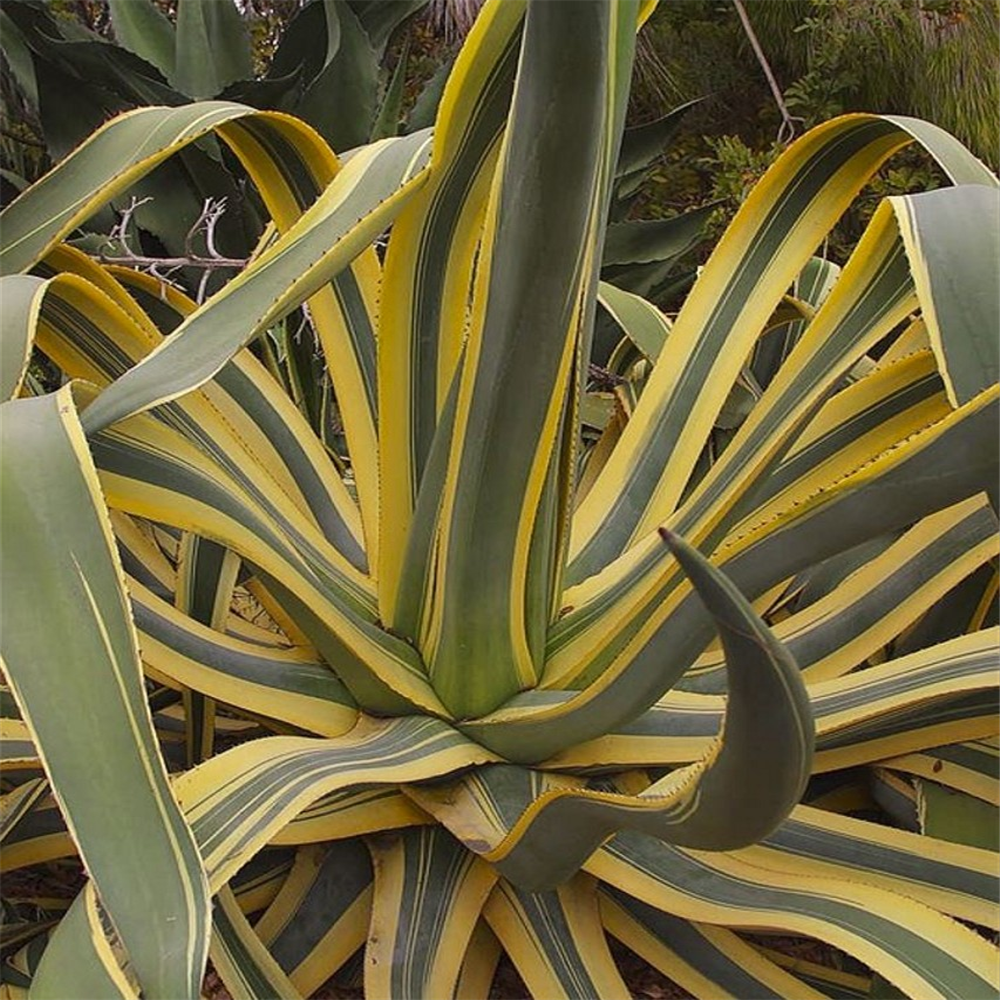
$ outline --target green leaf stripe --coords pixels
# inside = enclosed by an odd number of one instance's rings
[[[210,885],[220,886],[255,852],[306,806],[327,793],[362,783],[393,783],[423,780],[491,760],[491,755],[440,721],[424,716],[369,722],[338,739],[322,740],[293,737],[273,737],[241,746],[213,758],[178,777],[173,787],[204,857]]]
[[[254,931],[302,995],[311,995],[364,943],[369,924],[373,874],[368,849],[359,838],[350,838],[310,846],[299,850],[291,873],[264,914],[254,925]]]
[[[608,949],[600,919],[594,882],[581,873],[557,888],[541,892],[526,892],[503,880],[498,884],[485,909],[487,921],[514,962],[532,996],[576,998],[625,996],[628,992]]]
[[[283,844],[305,844],[339,839],[395,828],[432,822],[429,816],[417,807],[410,799],[394,786],[360,784],[345,790],[333,792],[323,796],[304,808],[280,831],[274,835],[273,842]]]
[[[793,996],[800,1000],[821,1000],[824,996],[763,957],[731,931],[683,919],[629,896],[612,885],[601,885],[602,918],[611,933],[680,985],[696,995],[711,990],[714,996],[774,998]]]
[[[231,993],[246,1000],[301,1000],[301,995],[290,982],[284,972],[257,936],[242,912],[231,890],[224,886],[216,895],[213,911],[211,957],[214,966]]]
[[[864,566],[819,599],[774,625],[774,635],[785,644],[809,683],[847,673],[909,625],[966,576],[970,570],[996,554],[996,520],[987,503],[978,497],[926,518]],[[725,677],[721,655],[708,654],[683,676],[678,688],[709,693],[725,690]]]
[[[807,687],[818,734],[814,769],[827,770],[842,766],[830,751],[841,748],[858,756],[858,762],[879,760],[893,751],[875,741],[896,731],[906,732],[906,723],[916,721],[904,713],[922,712],[934,726],[934,720],[946,721],[950,710],[957,717],[985,717],[995,699],[999,679],[995,651],[1000,636],[994,628],[952,640],[888,663]],[[720,729],[724,707],[723,697],[672,690],[642,715],[599,738],[563,751],[546,761],[546,768],[569,769],[606,765],[639,767],[689,763],[700,758]],[[911,735],[921,747],[938,746],[942,741],[916,729]]]
[[[231,391],[236,406],[243,410],[220,412],[217,390],[196,393],[158,408],[155,415],[217,460],[249,493],[278,519],[314,561],[340,577],[349,588],[363,593],[361,575],[310,533],[306,524],[298,524],[289,491],[297,495],[301,488],[320,512],[327,529],[357,559],[358,514],[341,483],[335,483],[328,468],[328,457],[312,441],[312,434],[289,402],[278,402],[277,391],[263,392],[267,377],[255,360],[245,353],[218,373],[222,385]],[[152,347],[142,325],[76,276],[64,274],[47,284],[40,311],[45,323],[39,330],[39,344],[70,373],[101,383],[121,376]],[[254,451],[245,423],[253,418],[274,446],[274,453],[266,456]],[[284,466],[284,476],[275,476],[275,466]]]
[[[956,176],[977,178],[974,183],[996,184],[986,169],[969,154],[961,154],[954,139],[936,128],[923,129],[911,120],[849,115],[814,130],[788,150],[753,193],[719,245],[673,327],[675,363],[654,376],[622,438],[619,454],[606,467],[601,481],[577,511],[569,579],[574,583],[596,572],[620,554],[630,542],[670,514],[669,497],[680,495],[699,450],[686,445],[682,465],[678,446],[687,441],[704,442],[723,400],[707,393],[732,384],[759,331],[816,246],[813,225],[830,226],[840,214],[840,197],[845,205],[885,157],[915,136]],[[661,469],[670,474],[661,484]]]
[[[0,319],[0,401],[8,401],[17,395],[27,371],[32,347],[33,314],[37,311],[40,294],[44,294],[41,280],[35,277],[19,275],[8,275],[0,278],[4,306]]]
[[[800,805],[791,817],[757,846],[747,850],[740,856],[769,868],[781,868],[786,855],[789,870],[843,878],[853,871],[858,879],[880,885],[920,900],[947,913],[995,928],[998,922],[997,907],[1000,896],[995,870],[995,853],[906,832]]]
[[[761,518],[760,511],[788,505],[788,498],[800,494],[825,473],[827,479],[836,478],[835,469],[856,466],[861,448],[880,450],[886,435],[894,431],[905,438],[907,427],[918,429],[946,413],[942,379],[933,364],[933,355],[928,351],[906,357],[892,364],[878,367],[874,372],[838,393],[817,415],[787,456],[769,465],[766,477],[758,479],[751,518]]]
[[[6,240],[0,255],[0,273],[9,274],[27,270],[83,220],[183,146],[229,120],[257,112],[241,105],[218,101],[173,108],[138,108],[107,123],[31,188],[7,207],[2,214]]]
[[[231,705],[328,736],[338,735],[352,726],[356,716],[355,702],[329,666],[294,650],[270,649],[230,637],[179,614],[140,584],[128,582],[135,624],[139,632],[143,659],[158,674]]]
[[[374,994],[402,998],[451,995],[458,979],[461,964],[480,911],[497,878],[498,874],[438,825],[384,833],[371,842],[376,871],[372,921],[381,931],[366,951],[366,990]]]
[[[798,668],[741,595],[691,547],[675,536],[664,536],[716,621],[725,650],[731,691],[720,741],[694,768],[674,774],[639,798],[585,790],[565,789],[549,792],[535,800],[488,856],[509,879],[526,888],[553,885],[569,875],[616,829],[637,829],[673,843],[713,850],[727,850],[757,841],[783,819],[800,798],[809,774],[813,742],[811,713]]]
[[[586,864],[589,871],[644,901],[687,918],[738,927],[774,929],[819,936],[852,953],[910,995],[959,999],[993,994],[999,986],[994,948],[977,934],[917,903],[905,903],[898,895],[843,880],[813,878],[807,881],[740,862],[730,855],[692,853],[637,834],[621,834]],[[901,905],[907,908],[906,924],[896,919]]]
[[[995,186],[969,185],[891,199],[914,273],[932,345],[937,355],[952,406],[960,405],[1000,379],[1000,347],[993,333],[1000,325],[1000,304],[990,290],[995,287],[997,269],[1000,265],[1000,193]],[[956,272],[952,263],[958,253],[969,265]]]

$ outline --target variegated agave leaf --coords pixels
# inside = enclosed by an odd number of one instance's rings
[[[996,929],[997,691],[997,408],[998,182],[951,137],[925,122],[863,114],[835,118],[790,145],[747,199],[673,321],[636,293],[606,283],[605,230],[644,147],[622,137],[635,37],[651,3],[486,2],[447,80],[433,131],[370,142],[341,157],[298,119],[225,101],[139,109],[110,121],[2,214],[3,537],[2,864],[14,870],[78,855],[87,885],[65,909],[47,899],[17,924],[3,989],[39,997],[198,997],[208,957],[233,997],[309,997],[335,974],[379,998],[483,996],[505,952],[534,997],[614,997],[628,992],[606,935],[617,938],[696,997],[865,995],[883,980],[912,998],[989,996],[998,992],[996,947],[966,924]],[[246,269],[201,304],[143,274],[99,263],[64,242],[91,213],[208,135],[227,145],[259,192],[274,227]],[[952,185],[883,202],[842,270],[813,256],[824,235],[888,156],[916,140],[941,164]],[[289,344],[286,316],[308,314],[342,426],[344,457],[275,362]],[[625,338],[606,363],[617,379],[612,395],[587,383],[597,301]],[[791,961],[766,935],[819,938],[854,964]],[[67,383],[47,394],[30,368],[38,350]],[[380,24],[372,5],[350,3],[358,18]]]

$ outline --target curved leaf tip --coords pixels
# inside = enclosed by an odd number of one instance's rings
[[[683,538],[662,527],[659,534],[672,551],[716,624],[726,658],[729,697],[720,742],[697,781],[696,806],[685,824],[676,828],[670,841],[681,845],[710,850],[731,850],[754,843],[772,832],[798,803],[811,771],[815,733],[810,701],[795,660],[732,582]]]

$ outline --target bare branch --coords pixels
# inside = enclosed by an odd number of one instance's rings
[[[736,9],[747,37],[764,74],[782,119],[777,138],[778,143],[788,143],[795,135],[797,123],[802,123],[804,119],[791,115],[776,80],[773,72],[750,21],[742,0],[732,0]]]
[[[208,205],[208,211],[205,217],[203,228],[206,247],[209,256],[215,258],[222,257],[215,245],[216,228],[226,209],[226,198],[223,197]]]
[[[119,221],[109,234],[109,241],[118,241],[128,254],[134,254],[129,242],[130,231],[134,214],[139,207],[151,201],[151,196],[140,199],[133,196],[128,206],[122,210]]]
[[[101,263],[130,266],[151,271],[155,268],[166,268],[172,270],[185,267],[210,270],[227,269],[244,269],[247,265],[250,258],[237,258],[194,255],[177,257],[155,257],[131,253],[115,254],[100,253],[91,255]]]
[[[212,272],[209,268],[203,271],[198,287],[196,295],[196,301],[200,304],[204,302],[206,296],[208,284]]]
[[[108,236],[108,247],[123,247],[123,252],[101,252],[92,255],[99,263],[132,267],[149,274],[166,284],[181,287],[171,276],[184,267],[202,270],[197,292],[197,302],[203,302],[212,272],[222,269],[241,270],[247,266],[249,259],[228,257],[219,252],[216,243],[216,228],[226,209],[226,198],[206,198],[199,216],[185,236],[185,255],[176,257],[154,257],[135,252],[129,241],[134,214],[140,206],[152,200],[151,198],[133,199],[121,212],[119,220]],[[199,254],[195,245],[199,234],[204,238],[205,252]]]

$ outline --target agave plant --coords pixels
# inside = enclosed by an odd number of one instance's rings
[[[700,997],[857,995],[879,976],[912,997],[981,997],[997,991],[997,949],[971,926],[997,928],[996,851],[895,828],[846,814],[870,804],[855,780],[871,763],[884,775],[926,774],[970,800],[997,801],[988,759],[996,757],[996,517],[985,494],[996,476],[997,181],[952,138],[925,122],[858,114],[831,121],[795,142],[747,200],[673,323],[638,295],[598,283],[636,34],[648,4],[488,2],[450,75],[433,131],[366,144],[342,160],[301,120],[224,101],[136,110],[111,121],[3,213],[3,628],[7,751],[1,831],[8,870],[78,854],[89,877],[71,905],[36,897],[30,914],[12,904],[16,952],[3,969],[8,997],[198,997],[208,957],[234,997],[308,996],[361,950],[368,997],[482,997],[504,952],[535,997],[627,996],[608,933]],[[100,264],[62,242],[93,212],[167,158],[209,134],[228,145],[258,189],[277,231],[244,271],[200,305],[146,274]],[[318,333],[343,419],[350,465],[341,466],[247,345],[304,302]],[[812,257],[825,234],[882,161],[914,139],[939,159],[953,186],[885,202],[841,274]],[[611,395],[587,383],[597,296],[625,332]],[[747,931],[819,938],[862,963],[845,969],[790,960]],[[58,392],[37,395],[25,370],[34,347],[67,376]],[[929,617],[962,590],[960,624],[942,633]]]

